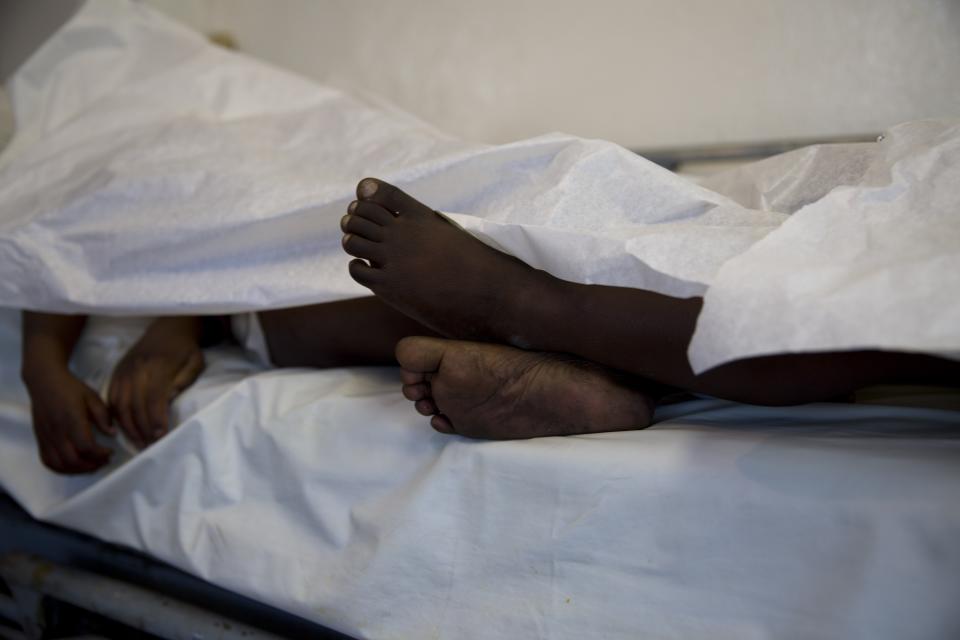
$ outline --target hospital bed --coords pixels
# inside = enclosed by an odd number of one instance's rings
[[[244,638],[303,637],[336,639],[348,637],[321,626],[215,586],[133,550],[102,542],[92,537],[34,520],[7,495],[0,494],[0,576],[4,581],[0,590],[0,638],[16,637],[17,627],[35,637],[58,637],[83,627],[88,635],[95,630],[100,635],[117,638],[146,637],[177,638]]]
[[[25,415],[25,398],[9,366],[4,366],[0,466],[6,489],[27,498],[41,518],[93,536],[34,520],[6,496],[0,503],[0,572],[9,589],[1,615],[26,626],[68,624],[113,638],[128,638],[132,610],[152,637],[458,637],[946,638],[960,625],[956,615],[960,478],[960,396],[937,389],[880,389],[862,396],[863,404],[822,404],[788,408],[747,407],[704,398],[662,407],[648,430],[506,443],[471,441],[434,433],[403,405],[390,369],[264,371],[235,349],[214,349],[205,376],[178,403],[179,429],[147,457],[164,462],[204,504],[185,499],[174,514],[150,496],[150,485],[170,480],[148,460],[113,471],[114,483],[55,478],[39,468]],[[303,478],[304,492],[292,492],[284,473],[262,475],[277,453],[292,461],[306,449],[317,475]],[[38,509],[38,488],[73,483],[92,488]],[[16,344],[16,317],[5,311],[2,336],[7,364]],[[241,490],[224,480],[234,466],[251,476]],[[203,476],[196,476],[186,456],[209,456]],[[107,327],[92,327],[91,342],[107,340]],[[345,410],[359,415],[366,424],[342,424]],[[90,601],[76,596],[104,591],[115,595]],[[260,412],[263,402],[279,403],[280,412]],[[220,451],[202,433],[216,428]],[[258,416],[246,424],[237,410]]]
[[[27,398],[18,376],[19,316],[13,309],[0,309],[0,483],[10,498],[0,503],[4,617],[24,627],[0,627],[0,637],[58,623],[37,615],[37,601],[46,601],[52,617],[87,620],[79,632],[131,638],[141,625],[129,612],[143,614],[146,632],[158,637],[256,637],[471,638],[949,638],[960,634],[960,546],[960,411],[955,390],[881,389],[862,396],[859,403],[826,403],[784,408],[747,407],[704,397],[660,407],[649,430],[511,442],[478,442],[434,433],[399,395],[395,368],[269,371],[237,348],[211,348],[206,372],[174,405],[175,431],[142,453],[117,444],[111,468],[93,476],[66,479],[45,471],[36,459]],[[143,327],[130,319],[94,321],[76,352],[75,368],[92,386],[103,389],[113,364]],[[744,160],[745,150],[689,149],[653,153],[662,164],[680,169],[696,160]],[[584,144],[589,159],[616,160],[618,151]],[[483,149],[469,176],[487,167]],[[522,162],[540,157],[512,148]],[[145,182],[156,198],[163,183]],[[550,138],[531,147],[563,146]],[[323,105],[340,99],[326,91]],[[116,598],[89,598],[112,590]]]

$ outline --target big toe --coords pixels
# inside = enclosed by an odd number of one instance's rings
[[[398,188],[390,184],[375,178],[366,178],[358,182],[357,191],[358,200],[375,202],[395,215],[405,214],[422,215],[433,214],[433,210]]]
[[[402,338],[397,344],[395,350],[395,356],[402,369],[409,374],[418,373],[430,373],[438,371],[449,341],[443,339],[417,336]],[[404,383],[414,383],[420,380],[409,379],[405,378]]]

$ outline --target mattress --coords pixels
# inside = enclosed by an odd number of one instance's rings
[[[142,453],[116,440],[113,464],[89,477],[59,477],[40,466],[31,432],[28,398],[19,380],[19,315],[0,308],[0,486],[35,517],[135,549],[225,588],[359,638],[939,638],[960,636],[960,548],[960,406],[950,393],[881,392],[868,403],[757,409],[705,397],[661,407],[647,430],[511,442],[483,442],[438,434],[402,399],[395,368],[265,369],[235,347],[208,350],[206,373],[174,403],[174,432]],[[559,276],[577,281],[667,288],[674,295],[702,293],[729,256],[752,247],[781,256],[774,241],[806,229],[809,206],[851,193],[902,216],[916,194],[942,206],[910,250],[929,258],[931,242],[955,261],[952,165],[925,159],[958,151],[957,124],[923,123],[902,128],[882,146],[802,151],[749,169],[756,191],[728,196],[730,185],[702,189],[607,143],[552,136],[497,148],[462,144],[409,119],[366,108],[347,96],[214,49],[137,5],[98,1],[41,51],[21,79],[20,104],[41,104],[6,154],[3,304],[56,311],[164,313],[241,311],[347,297],[359,292],[347,277],[336,225],[356,181],[370,170],[413,190],[478,235]],[[137,317],[94,320],[79,346],[72,366],[94,388],[104,389],[113,365],[146,324]],[[938,284],[917,325],[922,338],[934,314],[952,337],[956,332],[953,262],[916,282]],[[873,182],[854,192],[861,174],[814,181],[800,179],[825,156],[865,170]],[[857,304],[847,324],[856,347],[874,307]],[[768,287],[790,280],[753,268]],[[928,163],[941,189],[923,189]],[[58,99],[62,94],[91,100],[96,109]],[[884,160],[853,164],[836,154]],[[673,264],[691,246],[691,263]]]
[[[207,581],[357,637],[474,638],[945,638],[960,633],[960,547],[960,414],[956,395],[936,394],[872,398],[873,404],[818,404],[787,408],[757,408],[703,398],[659,408],[653,427],[640,431],[509,442],[476,441],[434,433],[399,394],[396,369],[266,370],[232,347],[208,350],[208,370],[174,405],[175,430],[153,447],[132,455],[119,446],[112,467],[90,476],[66,477],[47,472],[37,458],[29,423],[28,398],[18,379],[19,318],[14,311],[1,312],[0,326],[0,486],[37,518],[142,551]],[[73,365],[93,386],[102,386],[116,358],[144,327],[142,319],[98,319],[87,329]]]

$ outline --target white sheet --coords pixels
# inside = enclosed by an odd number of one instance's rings
[[[348,277],[336,227],[358,180],[369,173],[400,184],[494,244],[567,280],[648,288],[679,296],[708,294],[690,355],[698,370],[744,355],[785,351],[885,347],[955,355],[960,349],[960,230],[955,203],[960,200],[960,127],[949,122],[927,122],[895,129],[885,142],[793,156],[745,173],[724,188],[732,197],[693,184],[610,143],[552,135],[493,148],[454,140],[402,113],[371,107],[341,93],[215,47],[147,9],[118,0],[95,0],[38,51],[14,77],[11,88],[19,132],[0,160],[0,299],[5,306],[47,310],[137,313],[225,312],[319,302],[363,293]]]
[[[769,353],[843,350],[861,346],[892,350],[930,352],[960,358],[960,122],[923,121],[894,126],[878,144],[828,146],[799,151],[743,170],[750,176],[718,177],[704,184],[734,189],[747,204],[795,213],[773,233],[722,265],[708,290],[689,353],[693,367],[700,371],[720,362]],[[754,186],[745,193],[743,184]]]
[[[36,459],[25,393],[17,378],[19,326],[14,311],[0,313],[0,484],[35,516],[142,550],[212,582],[364,638],[944,638],[960,630],[960,547],[960,413],[946,410],[825,404],[785,409],[750,409],[707,399],[660,409],[656,426],[645,431],[519,442],[479,442],[435,434],[398,394],[394,369],[262,372],[236,352],[214,351],[206,375],[176,403],[177,430],[135,458],[120,451],[112,468],[85,478],[64,478],[45,471]],[[702,293],[721,265],[779,226],[789,212],[764,212],[734,188],[728,197],[690,184],[609,144],[555,136],[494,148],[462,144],[405,117],[371,109],[347,97],[216,49],[139,7],[103,1],[92,4],[32,60],[13,85],[21,128],[11,150],[0,158],[0,294],[4,305],[69,310],[226,311],[337,298],[359,292],[346,277],[335,226],[355,181],[369,172],[398,182],[441,209],[472,213],[456,219],[533,263],[572,279],[648,286],[679,294]],[[93,326],[77,353],[76,368],[101,388],[113,362],[143,325],[135,319]],[[783,169],[798,185],[780,200],[803,204],[801,173]]]
[[[213,351],[208,372],[175,406],[181,425],[165,439],[120,467],[85,478],[65,478],[45,471],[36,458],[23,388],[16,381],[17,317],[0,313],[0,484],[35,516],[149,553],[219,585],[363,638],[745,638],[946,638],[960,629],[960,545],[960,411],[895,407],[826,404],[764,410],[704,399],[659,410],[656,424],[646,431],[515,442],[482,442],[435,434],[397,393],[397,373],[390,369],[258,371],[236,351]],[[116,320],[94,326],[79,350],[78,366],[96,385],[143,324]]]

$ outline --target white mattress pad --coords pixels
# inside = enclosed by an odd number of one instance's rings
[[[789,408],[755,408],[704,398],[659,409],[654,426],[642,431],[512,442],[479,442],[435,433],[398,393],[398,372],[391,368],[263,371],[240,351],[211,350],[208,371],[174,406],[179,426],[159,443],[133,457],[117,444],[114,466],[91,476],[71,478],[45,471],[36,455],[25,392],[17,380],[18,321],[15,313],[0,313],[0,485],[36,517],[140,550],[221,586],[363,638],[797,638],[946,638],[960,627],[960,545],[960,410],[878,405],[818,404]],[[102,384],[114,359],[135,339],[142,322],[96,321],[79,348],[76,366],[93,385]]]

